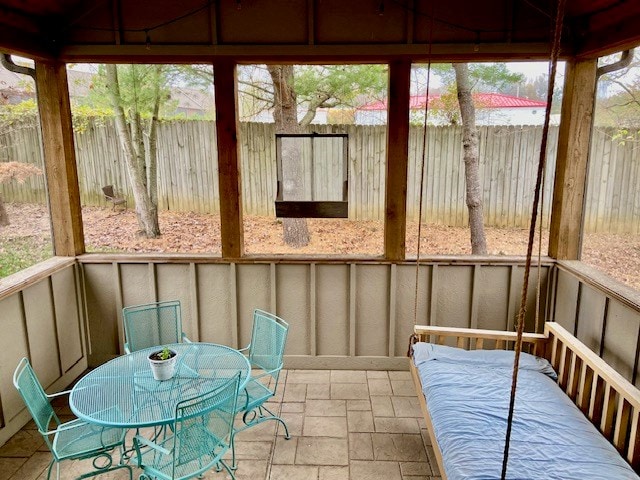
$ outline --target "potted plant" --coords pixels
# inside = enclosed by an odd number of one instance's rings
[[[148,357],[154,379],[162,381],[172,378],[175,373],[175,370],[177,358],[177,352],[174,351],[165,346],[160,350],[152,352]]]

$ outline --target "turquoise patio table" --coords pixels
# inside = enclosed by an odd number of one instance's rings
[[[178,353],[178,361],[176,373],[172,379],[161,381],[154,380],[147,357],[160,347],[154,347],[118,357],[93,370],[77,382],[73,388],[69,398],[70,407],[74,414],[87,422],[105,426],[127,428],[138,428],[167,425],[173,421],[175,413],[175,405],[181,401],[215,389],[240,372],[240,390],[249,380],[251,367],[247,358],[238,351],[226,346],[206,343],[181,343],[167,345]]]

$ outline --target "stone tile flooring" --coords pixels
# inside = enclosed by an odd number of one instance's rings
[[[276,422],[268,422],[240,433],[236,438],[238,461],[237,479],[266,480],[432,480],[440,478],[429,439],[409,372],[382,371],[290,370],[282,372],[278,395],[270,406],[286,420],[292,439],[284,440],[282,427]],[[0,448],[0,480],[29,480],[46,478],[46,469],[51,457],[32,421]],[[85,462],[62,462],[61,478],[70,478],[90,470],[90,465]],[[121,470],[97,477],[104,479],[126,479],[126,471]],[[72,418],[67,406],[61,405],[55,407],[63,422]],[[209,471],[204,478],[221,480],[229,477],[223,472]],[[141,472],[134,468],[134,479]]]

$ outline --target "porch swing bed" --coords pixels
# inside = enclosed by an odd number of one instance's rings
[[[524,333],[519,366],[519,382],[516,395],[506,479],[638,479],[640,439],[638,428],[640,409],[640,392],[587,347],[557,323],[546,322],[544,334]],[[502,466],[514,356],[511,349],[517,339],[514,332],[415,326],[418,342],[413,345],[410,366],[442,478],[449,480],[499,479]]]

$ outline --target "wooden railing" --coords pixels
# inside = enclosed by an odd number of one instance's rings
[[[544,332],[549,339],[548,359],[558,374],[558,384],[582,411],[629,462],[637,470],[640,465],[640,436],[638,430],[640,418],[640,391],[621,375],[561,326],[555,323],[546,323]]]
[[[28,422],[30,416],[12,382],[12,376],[15,368],[22,357],[28,358],[47,392],[56,392],[64,389],[87,369],[87,359],[84,303],[80,286],[81,277],[75,258],[55,257],[0,281],[0,327],[2,331],[0,338],[0,446]]]

